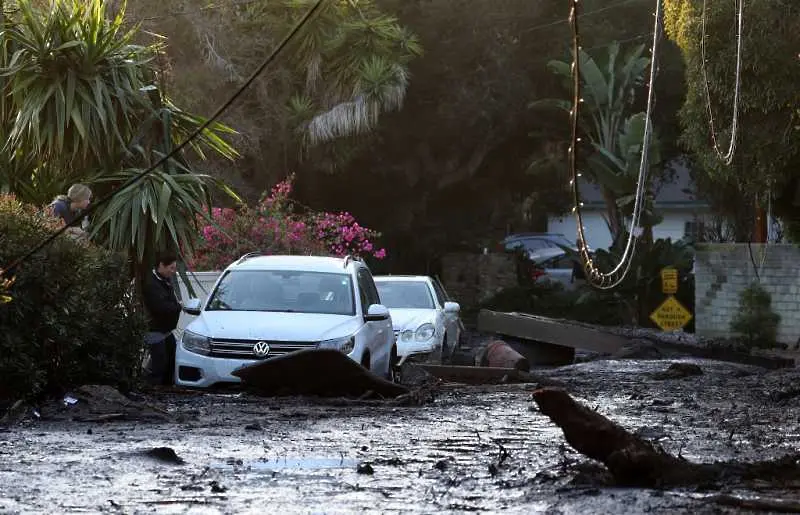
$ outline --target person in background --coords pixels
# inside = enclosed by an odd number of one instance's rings
[[[87,209],[91,201],[92,196],[92,192],[90,188],[83,184],[73,184],[69,189],[66,195],[58,195],[49,206],[53,215],[61,219],[65,225],[69,225],[81,216],[81,212]],[[67,232],[74,237],[81,239],[87,239],[88,237],[85,231],[85,223],[83,227],[70,227]]]
[[[151,359],[150,363],[151,381],[165,385],[174,385],[174,377],[176,342],[173,331],[177,326],[182,307],[176,296],[172,280],[177,270],[177,259],[174,253],[162,253],[157,258],[155,268],[144,278],[142,288],[143,302],[148,315],[148,332],[145,337],[145,341],[149,345]]]

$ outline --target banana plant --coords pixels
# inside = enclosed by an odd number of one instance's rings
[[[613,42],[595,57],[582,50],[579,51],[582,100],[580,107],[579,129],[581,134],[588,142],[584,147],[594,154],[602,149],[608,154],[617,154],[619,147],[618,140],[630,115],[637,89],[643,84],[645,73],[651,61],[645,55],[645,44],[633,47],[623,54],[619,42]],[[613,240],[617,240],[624,230],[623,220],[618,208],[615,190],[615,176],[599,175],[593,178],[590,170],[586,170],[593,179],[600,185],[606,204],[606,213]],[[548,68],[562,79],[566,90],[571,89],[572,61],[553,60],[548,63]],[[569,114],[573,102],[560,99],[543,99],[530,103],[531,108],[554,108]],[[604,183],[603,179],[612,180],[609,184]]]
[[[588,170],[592,179],[612,192],[616,199],[616,206],[625,217],[630,217],[633,213],[642,152],[642,145],[646,123],[646,113],[637,113],[625,120],[620,133],[616,139],[616,149],[610,150],[593,142],[595,152],[588,159]],[[654,135],[651,140],[648,152],[648,183],[644,198],[645,204],[642,211],[641,226],[648,231],[663,220],[654,207],[654,195],[650,188],[652,173],[660,167],[662,161],[659,139]]]

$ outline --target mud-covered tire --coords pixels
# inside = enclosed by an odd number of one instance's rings
[[[388,375],[387,379],[393,383],[398,384],[401,382],[401,368],[402,367],[398,366],[399,358],[397,355],[396,347],[393,347],[390,356]]]
[[[449,363],[452,359],[453,350],[451,350],[447,343],[447,333],[443,334],[439,363],[443,365]]]

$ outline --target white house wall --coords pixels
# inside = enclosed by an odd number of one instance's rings
[[[583,210],[582,215],[585,235],[590,248],[608,248],[611,244],[611,237],[605,221],[602,216],[600,211]],[[577,225],[574,215],[568,215],[561,218],[549,218],[547,232],[562,234],[571,241],[577,241]]]
[[[663,215],[663,221],[653,228],[653,235],[655,239],[661,239],[670,238],[674,241],[684,238],[685,224],[695,219],[695,214],[687,210],[677,210],[671,211],[663,209],[659,212]],[[609,230],[600,210],[584,210],[582,214],[587,242],[592,249],[606,249],[611,245],[612,241]],[[559,218],[551,218],[548,222],[547,232],[563,234],[572,241],[577,239],[577,228],[574,216],[569,215]]]

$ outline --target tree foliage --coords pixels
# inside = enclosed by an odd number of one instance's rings
[[[179,109],[159,86],[158,56],[162,49],[159,44],[139,45],[133,42],[138,26],[127,28],[123,10],[108,18],[103,0],[54,0],[47,2],[22,0],[3,31],[5,49],[2,74],[8,96],[3,98],[3,122],[4,152],[2,180],[5,188],[36,204],[47,202],[73,182],[91,182],[100,195],[114,190],[170,152],[175,141],[183,140],[206,120]],[[113,250],[129,251],[140,262],[150,258],[158,248],[190,246],[196,235],[195,215],[209,199],[211,186],[222,184],[208,176],[194,174],[185,153],[169,160],[159,172],[124,191],[98,210],[92,235]],[[192,148],[201,159],[205,148],[230,160],[238,154],[222,137],[233,131],[217,122],[203,132]]]
[[[567,55],[569,41],[568,4],[560,2],[438,0],[434,2],[399,0],[358,1],[358,5],[396,19],[399,26],[416,35],[425,52],[407,61],[409,83],[401,110],[383,113],[371,131],[314,145],[300,127],[329,104],[319,103],[303,118],[290,105],[291,98],[305,96],[304,60],[287,51],[223,117],[239,133],[232,140],[243,156],[235,168],[213,159],[211,172],[224,177],[252,201],[291,171],[297,173],[297,198],[317,210],[350,211],[368,226],[380,228],[388,248],[403,248],[403,253],[392,253],[384,266],[406,271],[425,271],[441,252],[469,246],[490,246],[509,230],[544,230],[547,213],[568,210],[567,179],[561,143],[568,133],[562,116],[527,110],[529,100],[564,95],[559,83],[546,69],[547,61]],[[219,2],[202,7],[184,0],[129,0],[128,16],[152,32],[166,35],[171,95],[195,112],[210,113],[256,65],[276,40],[288,30],[295,15],[286,16],[282,2]],[[616,39],[625,43],[649,41],[653,18],[651,0],[585,0],[581,19],[584,47],[591,52]],[[683,70],[679,52],[665,44],[657,86],[658,106],[654,118],[662,136],[665,160],[674,155],[675,112],[683,97]],[[324,99],[325,81],[308,97]],[[257,23],[248,9],[257,7],[265,14]],[[547,166],[531,168],[530,163],[545,161]],[[634,113],[644,109],[638,98]],[[353,18],[344,18],[343,31]]]
[[[64,235],[14,270],[14,283],[7,285],[11,302],[0,305],[0,394],[0,402],[43,393],[59,395],[69,388],[85,384],[114,384],[128,387],[137,379],[141,361],[141,345],[145,324],[143,314],[135,309],[135,304],[130,294],[125,255],[110,252],[93,244],[83,245]],[[10,195],[0,195],[0,262],[9,262],[28,249],[31,243],[47,236],[52,232],[54,221],[40,212],[36,206],[26,205]]]
[[[736,152],[733,163],[728,167],[719,159],[712,145],[709,123],[709,107],[713,116],[720,146],[726,147],[731,135],[731,121],[735,87],[737,42],[736,37],[736,2],[708,1],[706,13],[706,62],[702,63],[701,40],[702,36],[702,0],[667,0],[665,7],[665,26],[669,36],[681,49],[686,65],[687,95],[680,113],[683,142],[712,183],[736,186],[740,192],[762,194],[768,190],[787,193],[789,207],[795,202],[800,161],[800,139],[792,132],[794,111],[800,102],[800,68],[797,61],[797,50],[800,46],[800,4],[793,0],[750,0],[745,3],[739,125]],[[708,95],[703,72],[704,64],[708,78]],[[730,210],[740,209],[733,201]]]
[[[613,242],[626,233],[622,217],[631,215],[635,201],[646,123],[646,112],[635,113],[637,95],[642,88],[650,60],[645,55],[646,45],[631,46],[623,54],[620,44],[615,41],[591,55],[587,51],[580,50],[580,75],[582,96],[579,121],[581,136],[589,141],[579,146],[580,165],[591,181],[599,185],[606,202],[606,215]],[[547,67],[561,79],[566,89],[571,87],[572,61],[552,60]],[[661,154],[657,137],[653,136],[650,142],[648,165],[650,182],[661,164]],[[545,99],[532,103],[533,108],[555,107],[568,115],[573,107],[571,100]],[[659,221],[652,210],[652,202],[648,202],[649,206],[642,219],[643,226],[651,227]],[[648,184],[646,200],[653,198]]]

